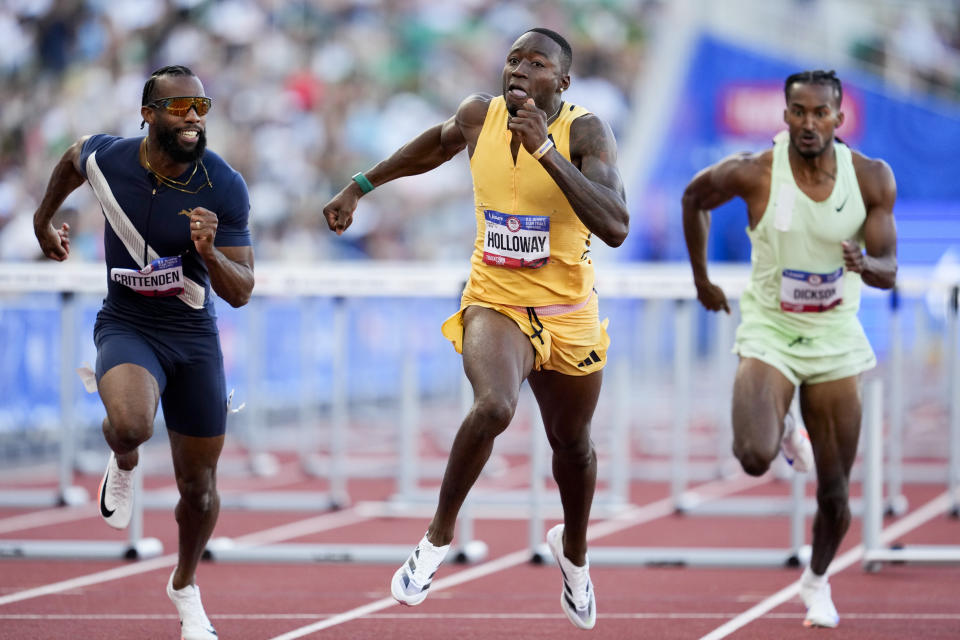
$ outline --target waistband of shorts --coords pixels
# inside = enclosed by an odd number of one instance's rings
[[[556,304],[532,308],[536,315],[544,317],[551,316],[560,315],[581,310],[587,306],[594,296],[595,290],[591,289],[587,298],[583,301],[579,303],[569,304]],[[526,312],[528,307],[509,305],[502,305],[506,308],[522,313]]]

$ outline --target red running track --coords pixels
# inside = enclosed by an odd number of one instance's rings
[[[438,574],[429,598],[417,608],[400,607],[389,598],[389,580],[396,566],[353,564],[202,564],[197,574],[205,607],[223,640],[296,638],[369,639],[603,638],[704,638],[736,619],[737,627],[726,637],[742,639],[840,638],[960,638],[960,571],[956,566],[889,565],[874,574],[863,571],[856,552],[861,532],[856,518],[837,559],[847,565],[830,580],[842,621],[837,630],[812,630],[802,627],[803,605],[788,590],[800,576],[797,569],[592,568],[598,602],[598,624],[590,633],[574,629],[559,609],[560,578],[556,567],[530,564],[525,519],[477,519],[475,536],[489,545],[488,560],[475,566],[445,565]],[[58,561],[8,558],[0,561],[0,639],[177,639],[177,614],[163,592],[174,558],[168,555],[146,561]],[[677,546],[786,547],[787,518],[678,516],[653,508],[646,519],[613,525],[595,519],[590,532],[618,531],[593,539],[591,546]],[[427,517],[373,517],[353,507],[333,513],[223,511],[214,536],[256,535],[279,525],[306,521],[301,536],[286,538],[294,542],[415,544],[426,527]],[[125,539],[101,522],[94,506],[45,510],[0,509],[0,537],[11,539]],[[906,544],[960,544],[960,522],[941,513],[913,527],[897,540]],[[261,488],[323,490],[322,483],[304,478],[288,462],[277,479],[220,478],[222,492]],[[144,517],[146,534],[160,539],[169,555],[176,548],[173,513],[149,510]],[[753,486],[739,477],[713,485],[740,495],[787,495],[789,483],[768,479]],[[385,499],[392,492],[389,482],[351,481],[349,489],[355,502]],[[634,505],[666,504],[668,486],[643,482],[634,486],[631,498]],[[943,493],[936,486],[907,486],[911,513]],[[147,488],[170,487],[170,477],[149,477]],[[737,617],[763,602],[769,611],[746,619]],[[79,477],[78,481],[94,493],[100,477]],[[779,592],[783,604],[769,604]]]

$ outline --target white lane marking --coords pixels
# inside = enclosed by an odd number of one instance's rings
[[[0,597],[0,606],[70,590],[120,579],[176,565],[177,559],[176,553],[163,556],[103,571],[20,591]],[[276,542],[367,520],[367,518],[354,514],[350,508],[345,510],[275,527],[243,536],[234,540],[239,545],[262,544]]]
[[[0,520],[0,534],[29,529],[37,528],[94,517],[98,513],[93,505],[84,507],[59,507],[8,517]]]
[[[672,498],[668,497],[641,507],[629,509],[613,518],[590,526],[588,530],[588,539],[595,539],[672,514],[674,510]],[[436,592],[499,572],[530,561],[532,549],[522,549],[479,565],[461,571],[449,577],[438,580],[431,585],[431,594]],[[270,640],[294,640],[316,632],[366,616],[399,603],[391,597],[375,601],[275,637]],[[770,481],[741,475],[734,478],[710,482],[697,488],[697,492],[714,497],[718,497]]]
[[[390,620],[485,620],[489,619],[512,620],[543,620],[566,619],[563,613],[505,613],[501,612],[445,613],[433,613],[405,612],[372,614],[365,619]],[[85,614],[26,614],[0,614],[0,621],[34,620],[51,621],[98,620],[138,621],[179,619],[177,614],[131,614],[109,613]],[[632,620],[696,620],[729,619],[737,614],[732,612],[637,612],[633,613],[603,613],[603,619]],[[844,613],[844,619],[873,620],[948,621],[960,620],[960,613],[863,612],[865,613]],[[271,613],[253,614],[223,613],[209,616],[215,621],[234,620],[248,621],[263,620],[314,620],[334,617],[336,613]],[[766,617],[774,619],[796,619],[796,615],[791,613],[771,613]]]
[[[700,640],[719,640],[757,619],[795,596],[799,593],[800,581],[797,580],[701,638]],[[881,532],[880,537],[881,544],[886,544],[945,512],[952,504],[949,492],[945,492],[916,510],[899,519]],[[832,562],[827,575],[833,575],[853,565],[862,558],[864,550],[862,543],[846,552]]]

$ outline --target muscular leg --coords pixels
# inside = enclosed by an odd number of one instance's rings
[[[783,430],[783,419],[789,409],[795,386],[775,367],[753,358],[740,358],[734,384],[732,414],[733,436],[733,452],[747,474],[758,476],[766,472],[778,453]]]
[[[851,516],[849,506],[849,477],[856,454],[860,428],[862,408],[857,375],[838,380],[812,385],[801,387],[800,405],[815,455],[818,483],[817,494],[818,509],[813,524],[811,570],[820,576],[825,573],[850,525]]]
[[[116,455],[117,464],[121,469],[130,470],[138,464],[138,447],[152,436],[153,424],[160,396],[159,386],[156,380],[148,370],[138,365],[127,363],[112,367],[103,375],[98,383],[98,390],[107,413],[102,425],[105,440]]]
[[[179,590],[194,582],[195,570],[216,523],[219,512],[220,501],[216,486],[216,467],[224,442],[224,436],[208,437],[190,437],[169,430],[169,435],[176,479],[180,497],[175,512],[179,533],[179,552],[178,563],[173,579],[173,587]]]
[[[521,384],[534,365],[534,352],[529,339],[510,318],[496,311],[482,307],[468,307],[464,313],[463,363],[465,372],[473,388],[474,401],[454,440],[441,486],[437,509],[428,529],[428,540],[437,547],[449,544],[453,537],[456,518],[469,490],[474,484],[491,453],[494,440],[509,424],[514,414]]]
[[[569,376],[546,370],[531,373],[529,382],[538,402],[549,442],[553,451],[553,476],[558,485],[564,513],[564,556],[580,567],[586,563],[586,533],[596,482],[597,458],[590,435],[591,420],[599,397],[602,378],[602,370],[586,376]]]

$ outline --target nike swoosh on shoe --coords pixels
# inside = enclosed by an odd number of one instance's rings
[[[107,485],[109,478],[109,470],[106,471],[100,490],[100,512],[104,518],[108,518],[112,517],[116,510],[109,510],[105,504],[105,496]]]

